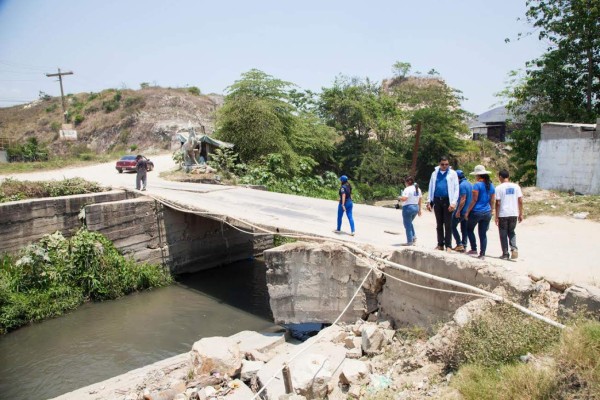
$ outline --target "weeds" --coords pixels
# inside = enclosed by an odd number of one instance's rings
[[[81,178],[72,178],[59,181],[21,181],[8,178],[3,181],[0,185],[0,203],[4,202],[21,200],[35,198],[54,197],[90,193],[105,192],[108,188],[102,187],[98,183],[87,181]]]
[[[78,306],[86,300],[99,301],[117,298],[131,292],[170,284],[172,280],[171,275],[158,265],[142,264],[137,265],[134,261],[121,255],[110,241],[100,234],[81,229],[71,239],[66,239],[59,233],[44,236],[40,241],[25,248],[19,255],[14,257],[6,255],[0,256],[0,333],[5,333],[28,323],[59,315]]]
[[[455,368],[461,365],[469,363],[489,367],[495,367],[500,365],[517,361],[519,356],[540,351],[557,341],[559,337],[559,330],[549,326],[541,321],[527,317],[507,304],[500,304],[490,309],[490,311],[475,318],[463,328],[459,332],[454,348],[447,363],[450,368]]]

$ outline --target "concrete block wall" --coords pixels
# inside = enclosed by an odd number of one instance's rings
[[[80,212],[83,207],[90,204],[127,199],[128,195],[126,191],[116,190],[107,192],[39,199],[17,201],[0,204],[0,253],[13,253],[26,246],[38,240],[46,234],[51,234],[60,230],[65,236],[70,236],[82,226],[82,222],[78,218]]]
[[[550,123],[542,125],[542,131],[541,138],[538,144],[537,169],[537,186],[544,189],[560,190],[565,191],[573,190],[585,194],[600,194],[600,132],[598,126],[579,124],[565,124]]]
[[[85,214],[86,224],[89,230],[98,232],[104,235],[116,245],[124,254],[132,256],[136,261],[160,264],[168,258],[168,245],[161,246],[159,227],[156,210],[157,206],[155,201],[144,197],[134,199],[90,205],[85,207]]]
[[[396,251],[388,258],[392,262],[445,278],[479,287],[490,291],[500,287],[514,300],[523,304],[527,303],[534,289],[533,282],[526,276],[492,266],[484,262],[462,258],[455,258],[419,250],[406,249],[402,251]],[[395,321],[397,325],[416,325],[428,327],[439,321],[447,321],[460,306],[475,299],[475,297],[430,290],[404,284],[388,277],[380,298],[380,314]],[[440,289],[467,292],[467,290],[459,288],[392,268],[386,267],[385,272],[400,279],[417,284]]]

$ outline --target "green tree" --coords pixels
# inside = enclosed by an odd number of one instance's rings
[[[243,74],[241,79],[228,87],[224,105],[220,110],[217,117],[217,137],[234,144],[241,160],[245,163],[252,163],[261,160],[282,160],[282,165],[287,174],[296,173],[308,173],[305,166],[313,167],[322,163],[327,164],[331,162],[331,156],[336,135],[334,131],[323,124],[311,110],[310,102],[314,95],[309,92],[301,93],[295,90],[294,84],[273,77],[261,71],[254,69]],[[275,153],[278,157],[271,157]]]
[[[520,121],[522,127],[513,133],[513,146],[512,161],[517,165],[515,178],[527,184],[535,183],[537,148],[542,123],[551,121],[578,122],[586,122],[593,123],[600,114],[600,0],[527,0],[526,20],[537,30],[539,40],[549,44],[547,50],[541,57],[526,63],[525,77],[511,88],[509,108]]]

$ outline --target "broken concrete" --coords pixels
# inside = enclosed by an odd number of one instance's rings
[[[559,305],[558,312],[559,316],[566,318],[575,317],[578,313],[595,319],[600,320],[600,288],[586,285],[576,285],[568,288],[563,294],[559,300]]]

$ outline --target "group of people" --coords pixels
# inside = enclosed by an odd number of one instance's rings
[[[523,218],[523,206],[522,191],[518,184],[511,182],[509,172],[502,169],[498,175],[499,185],[495,187],[490,176],[491,172],[482,165],[477,165],[470,174],[476,181],[472,184],[461,170],[454,170],[450,167],[448,157],[442,156],[430,179],[426,209],[435,213],[438,250],[464,252],[480,259],[485,259],[487,247],[487,232],[493,216],[498,227],[502,252],[501,259],[516,259],[518,255],[515,230],[517,225]],[[402,215],[407,241],[404,245],[414,245],[417,239],[413,222],[416,216],[421,216],[422,192],[412,176],[405,179],[406,186],[398,198],[402,205]],[[351,198],[352,189],[345,175],[340,177],[341,184],[336,233],[340,232],[343,214],[347,214],[351,228],[351,234],[356,233],[352,212],[353,204]],[[479,240],[479,248],[475,233],[476,227]],[[452,237],[457,245],[452,248]]]

